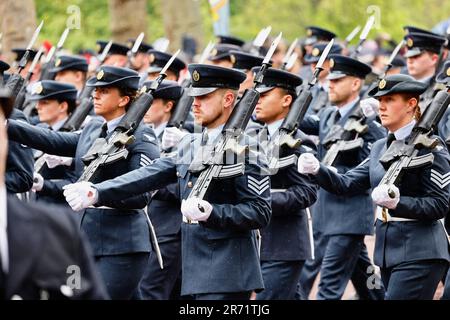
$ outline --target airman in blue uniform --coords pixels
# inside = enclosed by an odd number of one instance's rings
[[[148,221],[144,210],[149,200],[149,194],[139,193],[122,199],[112,198],[100,207],[89,207],[82,213],[81,227],[86,233],[91,244],[96,263],[105,282],[108,292],[112,299],[130,299],[137,288],[146,267],[151,248]],[[11,139],[15,140],[47,153],[70,157],[74,157],[75,169],[79,177],[85,168],[83,159],[97,139],[108,139],[116,128],[137,93],[139,78],[137,72],[124,68],[108,66],[102,66],[95,77],[89,80],[87,86],[95,86],[94,97],[95,113],[105,120],[95,119],[91,120],[81,132],[57,132],[46,129],[34,127],[18,121],[10,121],[8,128]],[[160,156],[156,138],[152,129],[142,123],[134,131],[135,141],[127,146],[128,156],[101,168],[93,182],[100,182],[144,166]]]
[[[379,185],[387,170],[379,160],[393,140],[403,140],[409,137],[420,115],[418,103],[420,94],[426,91],[426,85],[406,75],[391,75],[381,80],[378,86],[372,89],[368,94],[380,100],[379,112],[382,123],[390,132],[387,139],[381,139],[374,143],[369,156],[355,168],[346,172],[336,172],[319,163],[313,156],[301,155],[298,164],[299,172],[306,174],[315,174],[320,186],[335,194],[354,195],[365,193],[373,187],[371,197],[377,206],[376,237],[374,263],[380,267],[382,280],[386,289],[385,299],[407,299],[411,300],[424,299],[432,299],[439,282],[445,274],[450,260],[448,242],[443,225],[440,220],[447,214],[450,195],[450,176],[449,154],[442,141],[432,150],[424,148],[419,151],[418,157],[431,153],[435,156],[432,164],[405,171],[399,185]],[[359,211],[347,211],[347,215],[361,215]],[[330,212],[331,217],[335,212]]]
[[[265,289],[255,297],[259,300],[290,300],[294,298],[301,270],[305,260],[311,258],[311,246],[308,227],[308,219],[305,209],[314,203],[317,197],[317,186],[309,177],[299,174],[295,166],[290,166],[279,170],[271,177],[272,217],[268,226],[261,229],[261,266]],[[302,84],[302,78],[285,71],[269,68],[264,77],[263,82],[257,89],[261,94],[256,109],[256,119],[266,124],[257,137],[261,146],[268,148],[275,138],[281,125],[290,109],[296,96],[296,88]],[[301,132],[297,131],[294,136],[302,141],[302,146],[291,150],[284,150],[285,146],[279,150],[273,150],[274,156],[285,157],[291,154],[299,154],[307,151],[311,152],[316,150],[316,145]],[[259,70],[255,68],[254,70],[257,74]]]
[[[192,295],[194,299],[249,299],[252,291],[264,289],[256,239],[256,230],[267,225],[271,216],[270,197],[270,187],[264,156],[257,157],[247,152],[245,159],[245,174],[212,182],[204,199],[193,197],[188,198],[203,166],[198,156],[207,159],[233,109],[239,85],[245,78],[245,74],[236,70],[209,65],[193,64],[188,66],[194,83],[188,94],[194,96],[193,110],[196,122],[206,128],[202,134],[188,135],[181,141],[176,158],[160,158],[150,165],[109,181],[85,187],[80,183],[72,185],[67,190],[79,197],[68,198],[72,208],[81,208],[93,204],[100,205],[113,199],[117,199],[151,190],[157,190],[171,183],[178,182],[179,198],[183,199],[181,209],[183,215],[182,232],[182,295]]]
[[[315,257],[319,263],[323,253],[320,284],[317,299],[340,299],[357,266],[363,277],[356,278],[360,284],[354,284],[360,288],[359,293],[361,299],[373,299],[382,298],[383,293],[375,290],[367,290],[366,281],[369,276],[366,271],[371,265],[364,241],[364,237],[373,233],[374,210],[369,192],[356,195],[335,195],[322,188],[319,191],[318,200],[312,209],[313,215],[313,227],[318,248],[315,252]],[[331,106],[324,109],[320,117],[312,116],[306,117],[300,127],[305,133],[319,136],[318,157],[323,160],[331,147],[327,146],[325,142],[335,129],[343,128],[347,122],[353,119],[363,119],[363,124],[368,127],[362,135],[352,132],[344,139],[349,141],[362,137],[362,145],[353,149],[338,153],[332,165],[338,172],[343,173],[356,166],[368,156],[372,144],[385,135],[384,128],[370,118],[364,119],[359,105],[359,95],[365,76],[372,70],[369,66],[354,59],[340,55],[330,55],[329,92]],[[302,297],[306,299],[316,273],[314,263],[309,266],[308,261],[300,279],[299,286],[305,285],[309,287],[303,291]],[[349,216],[349,212],[356,211],[360,214]]]

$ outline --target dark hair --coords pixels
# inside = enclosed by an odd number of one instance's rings
[[[131,99],[125,107],[126,112],[127,111],[129,107],[138,97],[138,92],[137,90],[126,87],[117,86],[116,88],[120,91],[119,92],[120,96],[127,96]]]
[[[180,99],[175,100],[171,99],[162,99],[164,105],[165,105],[170,102],[174,103],[173,104],[173,105],[170,111],[172,113],[179,100]]]
[[[68,106],[67,113],[69,114],[73,112],[77,105],[76,100],[69,100],[61,99],[57,99],[57,101],[60,105],[63,102],[67,102]]]
[[[290,105],[291,107],[293,103],[297,97],[297,93],[293,90],[289,90],[284,88],[280,88],[282,91],[284,95],[291,95],[292,99],[292,101]]]
[[[416,93],[401,93],[401,94],[405,101],[406,101],[413,98],[416,99],[417,103],[417,104],[414,111],[414,117],[416,120],[416,121],[420,120],[422,114],[421,113],[420,106],[419,108],[420,95]]]

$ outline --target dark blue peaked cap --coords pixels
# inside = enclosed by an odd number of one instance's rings
[[[310,54],[306,54],[304,59],[306,63],[315,63],[319,61],[320,57],[322,54],[328,43],[326,42],[322,42],[314,45],[312,50]],[[329,55],[334,54],[341,54],[343,49],[342,45],[337,44],[333,44],[330,50]]]
[[[97,72],[96,76],[91,78],[86,82],[86,86],[95,87],[104,87],[108,86],[128,88],[134,90],[138,90],[139,86],[139,74],[135,71],[128,68],[117,67],[111,66],[101,66],[100,70]]]
[[[109,54],[117,54],[126,56],[129,50],[129,49],[127,46],[113,42],[108,53]],[[97,43],[97,50],[98,54],[101,54],[106,45],[107,45],[108,41],[99,40],[95,43]]]
[[[226,88],[235,90],[239,89],[240,84],[247,78],[245,73],[235,69],[226,68],[218,66],[202,64],[190,64],[188,67],[192,80],[192,86],[188,93],[191,96],[200,96],[208,94],[219,88]]]
[[[445,83],[449,80],[450,76],[450,60],[447,60],[444,64],[442,68],[440,73],[436,76],[436,81],[440,83]]]
[[[30,100],[35,101],[47,99],[52,100],[64,100],[62,101],[77,100],[77,90],[75,86],[71,84],[67,83],[60,82],[52,80],[43,80],[35,83],[32,87]]]
[[[355,59],[346,56],[340,55],[329,55],[330,63],[330,72],[326,79],[332,80],[341,78],[347,76],[352,76],[357,77],[363,79],[372,71],[370,66]]]
[[[418,55],[422,53],[422,51],[430,51],[435,53],[439,53],[443,45],[445,45],[447,41],[445,37],[434,34],[426,33],[410,33],[405,35],[404,39],[406,43],[408,50],[405,55],[406,58],[413,57]]]
[[[182,92],[182,88],[177,82],[169,80],[163,80],[159,86],[152,94],[152,96],[156,99],[178,100],[181,96]],[[151,85],[154,81],[145,81],[142,86],[150,87]]]
[[[150,66],[148,70],[148,73],[160,72],[167,63],[172,57],[172,54],[167,53],[152,49],[148,51],[150,62]],[[186,68],[186,64],[180,59],[176,57],[168,69],[178,75],[180,71]]]
[[[234,58],[235,62],[234,63],[233,68],[241,70],[250,70],[254,67],[261,66],[264,59],[264,57],[260,56],[253,55],[248,53],[237,51],[233,51],[233,49],[230,53]]]
[[[379,97],[391,94],[398,93],[410,93],[421,94],[426,91],[427,85],[419,81],[417,81],[412,77],[408,75],[398,74],[388,76],[383,79],[381,79],[377,86],[369,91],[369,96],[375,97]]]
[[[282,88],[291,91],[296,92],[296,88],[302,84],[302,79],[298,76],[292,73],[286,71],[273,68],[268,68],[264,76],[263,82],[258,86],[256,90],[262,93],[269,91],[276,87]],[[251,70],[258,73],[261,67],[256,67]]]
[[[85,72],[87,72],[88,68],[88,63],[86,58],[77,56],[69,55],[62,55],[55,59],[55,67],[50,70],[50,72],[59,72],[65,70],[77,70]]]

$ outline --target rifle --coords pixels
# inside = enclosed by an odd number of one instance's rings
[[[306,88],[303,89],[298,97],[294,101],[289,111],[278,130],[279,135],[275,135],[274,141],[271,141],[271,147],[268,152],[269,156],[269,170],[271,175],[275,174],[280,169],[295,164],[297,161],[297,156],[294,154],[284,157],[279,158],[282,148],[286,147],[291,149],[298,148],[302,141],[299,139],[295,139],[294,136],[310,105],[312,98],[311,88],[317,83],[320,72],[323,70],[323,64],[329,53],[334,42],[333,38],[327,45],[317,63],[313,75]]]
[[[133,143],[135,139],[133,134],[152,103],[153,99],[152,93],[157,89],[166,76],[166,72],[180,51],[179,49],[167,63],[160,73],[157,79],[153,82],[149,88],[143,87],[141,90],[141,94],[136,101],[134,101],[108,140],[101,138],[96,140],[88,152],[83,158],[83,162],[88,164],[78,181],[90,181],[94,180],[98,171],[101,167],[122,159],[125,159],[128,155],[127,145]]]
[[[223,164],[224,156],[230,151],[237,156],[241,155],[247,148],[247,146],[241,146],[238,141],[245,129],[252,113],[259,100],[260,94],[256,89],[262,82],[267,69],[270,67],[270,60],[281,38],[281,32],[278,37],[274,40],[263,61],[261,68],[255,77],[254,82],[254,87],[245,91],[242,97],[234,108],[221,133],[221,137],[214,147],[214,152],[206,162],[194,160],[190,167],[190,171],[201,172],[193,187],[191,192],[187,198],[195,197],[203,199],[213,179],[222,178],[229,178],[242,175],[245,169],[245,163],[239,162],[235,164],[227,165]],[[195,163],[200,163],[200,166],[193,168]],[[204,208],[199,209],[204,211]]]
[[[54,46],[51,48],[47,55],[42,68],[40,79],[40,81],[45,80],[54,80],[56,73],[49,71],[55,67],[56,56],[61,50],[66,40],[70,30],[69,28],[66,28],[61,35],[56,47]]]
[[[357,46],[355,50],[351,55],[352,58],[356,58],[362,49],[363,44],[365,41],[367,37],[367,36],[371,29],[375,21],[375,17],[373,15],[369,17],[365,25],[365,26],[360,35],[360,39]]]
[[[25,109],[26,103],[25,104],[26,92],[26,88],[30,80],[34,73],[35,68],[40,59],[41,56],[43,52],[43,47],[41,46],[39,50],[35,56],[24,80],[23,85],[18,94],[16,98],[15,104],[14,107],[24,111],[24,115],[28,116],[31,114],[31,110],[33,109],[35,104],[28,104],[32,106],[32,108]]]
[[[142,42],[144,37],[144,34],[145,33],[141,32],[136,39],[132,48],[132,49],[127,52],[127,63],[126,67],[128,68],[132,68],[133,61],[135,58],[139,48]]]
[[[20,74],[25,67],[29,60],[31,50],[36,40],[43,25],[43,20],[35,31],[27,46],[24,54],[19,62],[17,72],[10,77],[5,85],[11,92],[12,96],[18,97],[19,93],[25,85],[25,80]],[[18,106],[17,101],[14,106]]]
[[[194,98],[188,95],[187,93],[192,85],[192,79],[187,79],[184,83],[182,95],[178,101],[172,112],[166,127],[176,127],[179,129],[183,128],[183,127],[191,109]],[[199,61],[199,63],[203,63],[207,58],[214,47],[214,42],[209,42],[203,52]],[[167,153],[167,151],[163,149],[163,153]]]
[[[441,119],[447,108],[450,103],[450,95],[447,91],[450,86],[450,82],[447,82],[446,89],[438,92],[431,103],[429,107],[425,110],[423,115],[419,121],[414,127],[410,136],[405,141],[401,140],[394,140],[391,144],[386,152],[382,156],[379,161],[387,171],[378,185],[386,185],[390,186],[399,184],[403,175],[405,170],[425,166],[433,163],[434,157],[432,153],[418,156],[419,151],[423,149],[433,150],[439,143],[439,139],[431,137],[435,129]],[[393,198],[396,197],[394,193],[389,187],[389,196]],[[448,138],[446,142],[450,142]]]

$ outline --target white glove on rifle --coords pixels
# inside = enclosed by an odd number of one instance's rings
[[[390,185],[390,186],[384,184],[374,188],[371,195],[374,203],[378,205],[379,206],[384,207],[390,209],[395,209],[397,206],[400,200],[400,193],[398,188],[394,185]],[[388,193],[392,193],[394,195],[393,197]]]
[[[369,118],[370,117],[372,117],[378,115],[379,109],[379,102],[377,99],[373,98],[368,98],[360,101],[360,106],[365,116]]]
[[[213,209],[212,205],[208,202],[194,197],[195,198],[190,198],[186,200],[182,200],[181,209],[182,214],[189,220],[200,221],[206,221],[209,217]]]
[[[168,149],[172,147],[177,146],[184,136],[188,134],[188,132],[183,131],[175,127],[171,127],[169,128],[165,128],[162,138],[162,142],[161,145],[163,149]]]
[[[88,207],[96,203],[98,199],[98,191],[94,188],[92,183],[88,182],[77,182],[79,183],[70,184],[63,187],[65,199],[74,211],[79,211]]]
[[[320,166],[320,164],[319,160],[315,158],[313,154],[309,153],[304,153],[302,154],[301,154],[298,160],[298,169],[299,173],[304,174],[309,174],[316,175],[319,170]]]
[[[43,187],[44,183],[44,178],[39,173],[35,172],[34,171],[33,180],[33,184],[31,190],[35,192],[41,191]]]
[[[69,166],[72,164],[73,158],[71,157],[65,157],[53,155],[46,155],[45,158],[46,163],[49,168],[54,168],[61,165],[68,166]]]

